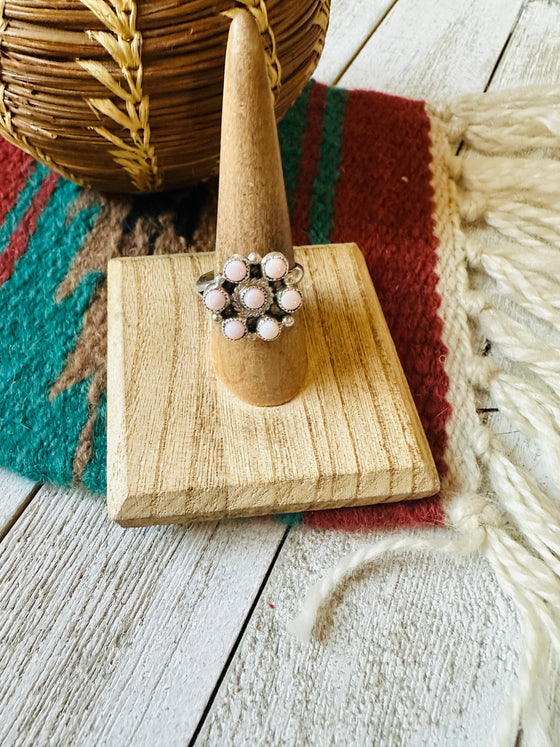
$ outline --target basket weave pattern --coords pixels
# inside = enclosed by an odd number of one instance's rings
[[[323,48],[329,15],[330,0],[197,0],[0,0],[0,135],[73,181],[106,191],[147,192],[184,186],[217,173],[224,57],[230,18],[244,8],[253,15],[261,32],[267,56],[269,76],[279,119],[287,111],[313,72]]]

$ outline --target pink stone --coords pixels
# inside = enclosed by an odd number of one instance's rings
[[[294,289],[290,289],[285,291],[281,294],[280,301],[281,306],[284,310],[289,311],[293,311],[297,310],[300,306],[302,302],[302,297],[299,291]]]
[[[280,280],[286,273],[288,269],[286,260],[280,257],[274,257],[266,261],[264,268],[266,276],[273,280]]]
[[[220,312],[225,308],[228,302],[225,292],[217,289],[212,289],[205,293],[204,298],[204,303],[208,309],[214,312]]]
[[[246,331],[246,327],[240,320],[236,319],[232,319],[225,322],[223,326],[223,330],[225,335],[228,339],[234,340],[238,340],[244,337]]]
[[[260,337],[265,340],[273,340],[277,338],[280,333],[281,328],[277,321],[269,317],[264,317],[259,320],[257,328]]]
[[[249,287],[243,294],[243,302],[246,307],[250,309],[255,310],[260,309],[265,303],[266,298],[263,290],[257,287]]]
[[[247,273],[247,267],[245,263],[241,260],[235,259],[227,262],[224,268],[224,274],[229,281],[234,282],[240,282],[246,277]]]

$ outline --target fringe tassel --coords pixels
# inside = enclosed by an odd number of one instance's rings
[[[560,88],[531,86],[513,91],[491,92],[482,95],[478,94],[468,95],[451,103],[432,106],[431,111],[440,121],[451,145],[457,145],[462,141],[480,152],[494,155],[506,153],[513,154],[532,149],[558,148],[560,144]]]
[[[500,310],[487,308],[481,311],[478,318],[481,332],[488,340],[497,345],[504,356],[513,362],[521,364],[529,371],[540,378],[552,391],[551,395],[557,398],[560,391],[560,353],[554,348],[542,340],[538,339],[534,334],[520,323]]]
[[[560,328],[560,295],[558,291],[559,280],[554,277],[560,278],[560,252],[555,251],[551,257],[547,245],[538,246],[530,254],[530,266],[527,265],[527,256],[521,256],[515,250],[519,249],[519,245],[511,245],[496,247],[483,247],[474,241],[466,241],[467,260],[472,270],[481,270],[496,282],[499,292],[529,313]]]
[[[465,252],[465,268],[493,282],[493,293],[469,288],[459,291],[459,302],[477,332],[489,341],[497,357],[480,356],[472,350],[464,372],[467,386],[487,396],[505,418],[541,451],[552,475],[560,466],[560,352],[539,332],[539,324],[560,329],[560,162],[554,158],[526,157],[533,149],[560,149],[560,88],[531,87],[514,91],[470,95],[452,103],[431,107],[430,113],[449,141],[447,166],[463,228],[456,227],[455,239]],[[480,551],[487,557],[504,592],[511,598],[518,612],[525,641],[517,678],[492,743],[511,746],[521,725],[527,745],[551,746],[547,672],[549,652],[560,659],[560,501],[548,494],[527,470],[513,461],[501,437],[487,424],[480,423],[473,412],[470,423],[478,423],[465,434],[492,491],[485,496],[480,485],[473,493],[447,496],[447,524],[454,533],[437,531],[406,535],[392,534],[345,557],[309,591],[301,613],[290,623],[289,630],[301,640],[309,641],[319,611],[343,578],[387,553],[421,552],[466,553]],[[490,227],[500,234],[499,241],[478,242],[469,227]],[[461,141],[479,152],[460,159],[454,152]],[[494,307],[496,294],[508,302]],[[537,323],[524,323],[527,316]]]
[[[467,366],[470,383],[477,389],[489,394],[492,402],[503,415],[527,438],[535,443],[546,459],[548,468],[552,475],[560,463],[560,400],[550,389],[532,382],[533,392],[528,391],[526,380],[502,370],[492,358],[474,355]],[[483,459],[484,453],[477,457]]]
[[[545,392],[541,390],[542,398],[535,400],[527,390],[526,383],[520,378],[499,370],[489,384],[488,390],[491,400],[502,414],[527,438],[536,443],[546,459],[548,469],[553,473],[560,463],[560,405]]]

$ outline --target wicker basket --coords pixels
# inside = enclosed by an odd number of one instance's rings
[[[106,191],[146,192],[183,186],[204,179],[217,171],[224,56],[230,17],[241,8],[247,8],[257,20],[266,47],[270,79],[276,98],[276,111],[279,118],[287,111],[313,72],[322,50],[328,19],[330,0],[133,0],[0,0],[0,134],[71,180]]]

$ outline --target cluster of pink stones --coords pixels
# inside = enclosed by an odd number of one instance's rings
[[[212,312],[215,320],[221,322],[223,334],[230,340],[239,340],[249,334],[271,342],[280,335],[283,326],[292,326],[294,321],[291,315],[301,307],[303,298],[299,290],[294,287],[295,282],[281,284],[289,272],[289,263],[282,253],[274,252],[267,255],[262,259],[254,254],[246,258],[239,255],[232,255],[224,264],[222,275],[215,278],[215,283],[202,294],[205,307]],[[222,318],[222,314],[231,304],[239,311],[239,315]],[[260,265],[262,277],[251,276],[251,265]],[[274,301],[277,306],[276,314],[284,312],[284,316],[279,319],[269,311]],[[256,319],[254,331],[250,334],[246,319]],[[231,293],[224,287],[224,282],[229,288],[234,287]]]

